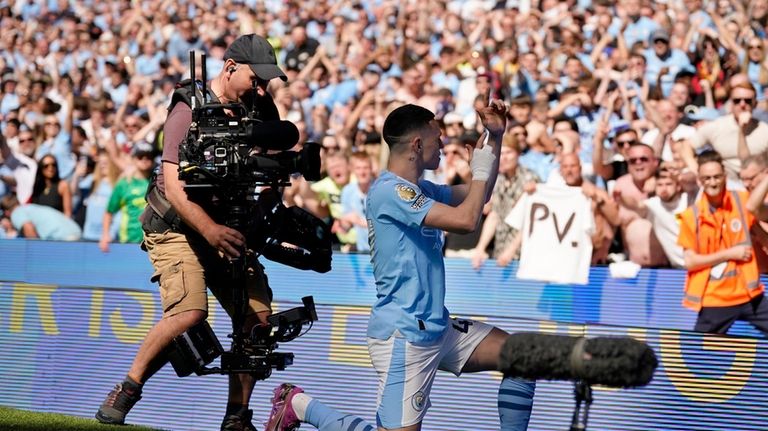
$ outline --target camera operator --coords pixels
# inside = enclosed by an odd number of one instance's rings
[[[124,381],[118,384],[109,394],[95,416],[102,423],[123,424],[127,413],[140,398],[144,383],[168,361],[166,350],[174,338],[205,320],[207,316],[207,286],[231,316],[233,312],[232,278],[228,271],[230,259],[246,253],[243,233],[219,223],[213,202],[202,203],[190,199],[179,176],[179,149],[192,122],[191,85],[181,82],[174,93],[164,129],[164,144],[162,163],[155,189],[149,192],[147,198],[150,205],[142,216],[145,247],[155,270],[152,280],[159,281],[163,313],[162,319],[150,330],[143,342]],[[260,120],[278,120],[279,114],[266,88],[270,80],[275,78],[288,79],[277,64],[273,48],[264,38],[251,34],[237,38],[226,50],[223,69],[202,89],[202,82],[197,87],[197,106],[202,96],[212,103],[253,103]],[[228,406],[220,430],[255,430],[248,405],[255,379],[250,374],[231,374],[229,380]],[[262,267],[255,258],[250,258],[247,274],[248,303],[243,332],[248,334],[253,326],[266,320],[271,311],[271,291]],[[168,209],[163,215],[158,208]]]

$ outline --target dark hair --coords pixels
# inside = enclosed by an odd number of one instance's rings
[[[56,188],[61,180],[59,172],[58,163],[57,159],[51,154],[46,154],[39,159],[38,163],[39,167],[37,170],[31,196],[33,203],[42,195],[46,186],[46,180],[43,173],[42,163],[44,159],[51,158],[57,167],[53,178],[51,178],[52,188]]]
[[[3,197],[0,201],[0,209],[5,213],[6,213],[20,204],[15,194],[11,193]]]
[[[578,132],[579,132],[578,124],[576,122],[573,118],[568,117],[564,115],[559,115],[553,119],[553,124],[558,124],[556,123],[563,122],[568,123],[573,131]]]
[[[719,163],[722,167],[723,163],[722,156],[717,152],[713,150],[705,150],[697,156],[697,163],[699,167],[705,163],[714,162]]]
[[[401,143],[400,141],[408,134],[426,126],[435,118],[434,114],[430,111],[423,107],[411,104],[407,104],[397,108],[390,113],[385,120],[382,130],[382,134],[385,141],[391,148]]]
[[[654,174],[654,178],[658,179],[661,178],[670,178],[676,182],[678,182],[678,179],[667,166],[660,165],[656,170]]]

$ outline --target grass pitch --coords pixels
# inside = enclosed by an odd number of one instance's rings
[[[0,430],[7,431],[106,431],[114,430],[131,431],[159,431],[155,429],[138,426],[118,426],[101,424],[95,419],[87,419],[59,414],[35,412],[8,408],[0,406]]]

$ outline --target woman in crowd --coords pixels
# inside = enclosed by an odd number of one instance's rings
[[[89,179],[92,181],[90,192],[85,200],[85,219],[83,227],[83,239],[90,241],[100,241],[102,234],[102,226],[104,214],[112,192],[120,174],[120,170],[111,160],[105,151],[101,150],[99,152],[95,170],[84,179],[81,184]],[[115,241],[120,223],[120,213],[117,213],[114,218],[110,230],[110,240]]]
[[[30,199],[30,203],[48,206],[60,211],[68,217],[72,216],[72,196],[68,184],[60,179],[57,160],[54,156],[49,154],[42,157],[38,163],[38,168],[32,194]]]

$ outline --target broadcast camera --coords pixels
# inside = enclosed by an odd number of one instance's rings
[[[249,373],[258,379],[268,378],[273,368],[281,370],[293,363],[293,354],[274,352],[280,342],[290,341],[300,335],[302,325],[317,320],[312,297],[303,298],[304,306],[271,316],[268,326],[257,327],[249,335],[243,333],[248,296],[245,285],[246,275],[259,256],[300,269],[309,269],[323,273],[331,269],[331,235],[326,224],[301,208],[283,206],[280,188],[289,185],[291,175],[303,175],[306,180],[317,180],[320,176],[320,145],[306,142],[301,151],[289,151],[299,140],[298,128],[290,122],[273,119],[262,121],[255,83],[246,103],[207,103],[205,55],[202,55],[202,82],[195,79],[195,54],[193,50],[190,54],[191,81],[174,93],[174,101],[183,100],[192,108],[192,122],[179,150],[179,175],[189,199],[201,205],[215,221],[242,232],[247,242],[239,258],[230,259],[230,274],[233,286],[232,351],[224,351],[207,322],[203,322],[176,338],[167,352],[178,375]],[[221,367],[205,368],[211,361],[221,355]],[[276,109],[270,98],[270,104],[276,118]]]

